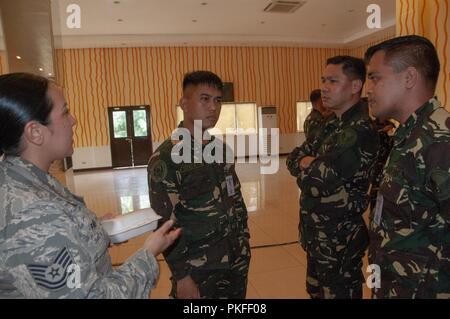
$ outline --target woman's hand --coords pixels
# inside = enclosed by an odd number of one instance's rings
[[[144,244],[144,248],[151,252],[155,257],[172,245],[174,241],[178,238],[181,232],[181,228],[176,229],[172,229],[174,222],[173,220],[168,220],[170,221],[165,222],[162,226],[150,235],[146,240]]]

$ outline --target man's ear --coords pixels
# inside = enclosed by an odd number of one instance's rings
[[[180,99],[179,104],[180,106],[183,111],[186,111],[186,97],[184,96]]]
[[[25,141],[32,144],[39,146],[43,144],[44,140],[44,126],[41,124],[35,121],[31,121],[26,124],[24,130],[23,136]]]
[[[415,87],[417,83],[419,75],[417,69],[414,67],[409,66],[404,72],[404,77],[403,77],[405,85],[405,86],[407,89],[411,89]]]
[[[363,87],[363,82],[359,79],[357,79],[352,81],[352,94],[357,94],[361,91]]]

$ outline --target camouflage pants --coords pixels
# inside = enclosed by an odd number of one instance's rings
[[[435,256],[424,256],[402,251],[392,251],[386,252],[379,248],[374,247],[370,247],[369,262],[380,266],[380,287],[372,289],[372,299],[385,299],[389,298],[404,299],[450,299],[450,264],[446,258],[440,260]],[[450,250],[448,247],[441,253],[445,254],[445,250]]]
[[[350,221],[337,224],[333,231],[325,232],[319,225],[302,227],[302,240],[306,248],[307,258],[307,276],[306,285],[307,291],[312,299],[353,299],[362,298],[362,285],[364,281],[362,270],[362,262],[368,243],[368,237],[367,228],[362,218],[355,221]],[[327,225],[327,229],[330,229],[330,225]]]
[[[249,262],[249,258],[233,266],[232,269],[195,270],[191,273],[191,277],[198,286],[201,298],[206,299],[245,299],[247,289]],[[176,281],[172,281],[172,288],[170,296],[177,299],[176,293],[177,289]]]

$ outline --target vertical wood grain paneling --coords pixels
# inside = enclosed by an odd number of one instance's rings
[[[432,41],[436,47],[440,58],[441,66],[441,72],[437,86],[436,93],[440,101],[450,110],[450,96],[449,92],[450,86],[450,68],[449,61],[450,57],[449,36],[450,25],[449,12],[449,0],[397,0],[397,35],[403,35],[418,34],[426,37]]]
[[[181,88],[183,75],[190,71],[203,69],[215,72],[225,81],[234,83],[236,101],[246,102],[253,101],[260,105],[276,105],[279,110],[279,125],[282,133],[295,132],[295,101],[308,99],[310,91],[320,86],[320,77],[326,59],[336,54],[348,54],[348,49],[329,49],[289,47],[150,47],[144,48],[65,49],[56,51],[58,77],[64,86],[67,99],[78,122],[75,134],[76,147],[103,146],[109,143],[107,120],[107,107],[147,104],[151,105],[152,133],[154,141],[161,141],[168,137],[176,125],[176,107],[182,92]]]

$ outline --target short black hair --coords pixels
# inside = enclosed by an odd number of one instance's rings
[[[223,91],[223,83],[219,76],[212,72],[208,71],[194,71],[186,74],[185,75],[183,81],[183,92],[188,86],[192,85],[197,86],[203,84],[205,84],[211,87],[213,87],[221,91]]]
[[[313,103],[319,100],[320,98],[321,100],[321,91],[320,89],[316,89],[312,91],[311,90],[310,97],[310,102]]]
[[[371,47],[365,52],[365,62],[368,64],[375,53],[379,51],[384,51],[385,53],[384,63],[392,67],[395,72],[401,72],[411,66],[416,68],[429,82],[430,88],[435,89],[438,80],[440,69],[440,64],[438,54],[435,47],[431,41],[424,37],[416,35],[408,35],[387,40]]]
[[[36,121],[44,125],[49,124],[49,116],[53,107],[52,101],[47,94],[49,85],[49,80],[40,76],[27,73],[11,73],[0,76],[0,155],[4,154],[9,155],[19,155],[20,151],[21,141],[25,126],[30,121]]]
[[[364,85],[366,78],[366,68],[364,60],[351,56],[336,56],[328,59],[326,64],[338,65],[342,65],[343,72],[349,79],[354,80],[361,80],[363,85]]]

